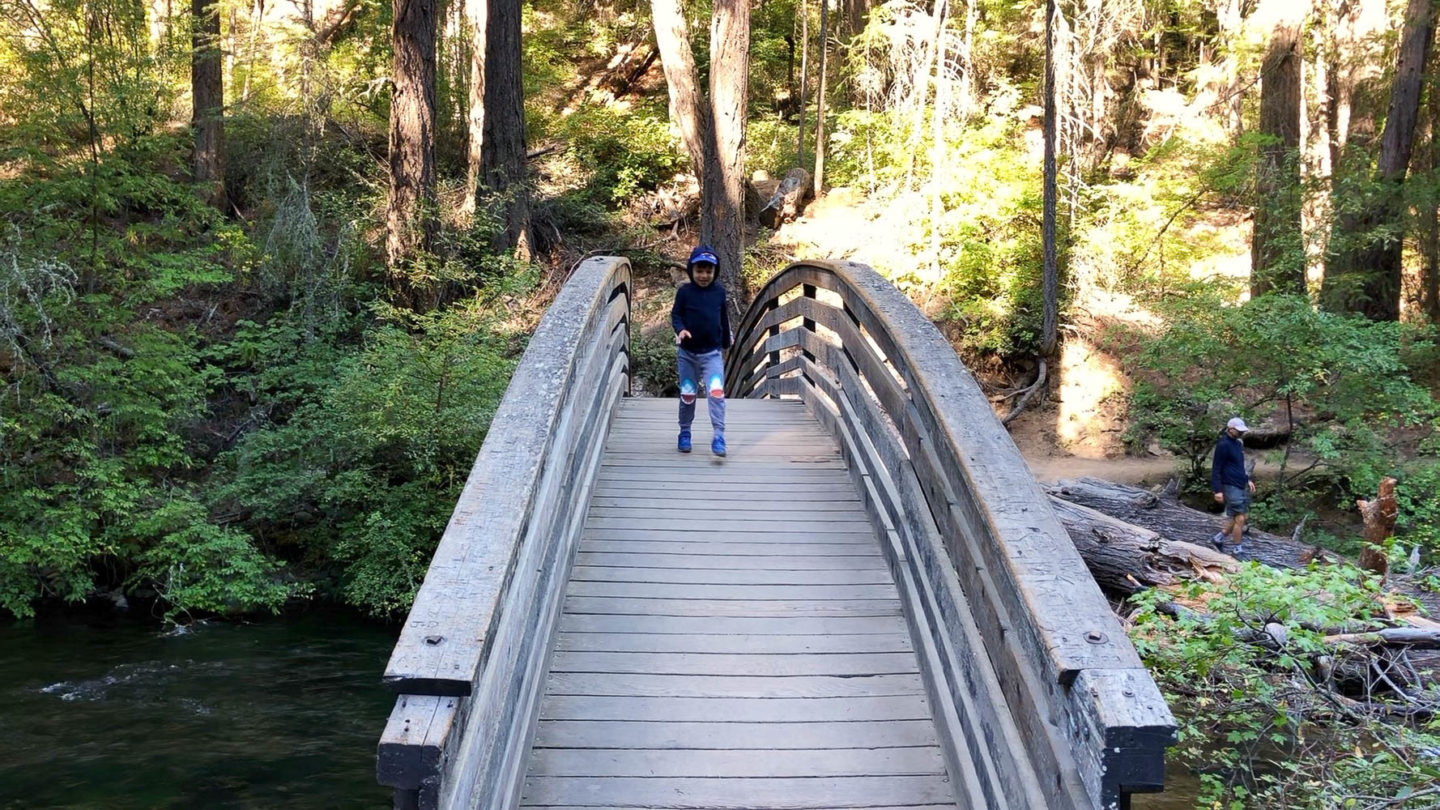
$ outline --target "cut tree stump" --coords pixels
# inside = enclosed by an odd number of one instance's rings
[[[1365,570],[1380,574],[1383,582],[1388,575],[1388,554],[1386,550],[1386,542],[1392,534],[1398,515],[1398,508],[1395,495],[1396,478],[1386,477],[1380,482],[1377,498],[1373,501],[1362,499],[1355,501],[1362,517],[1364,543],[1358,557],[1358,566]]]
[[[1223,525],[1223,517],[1196,510],[1165,494],[1158,494],[1142,488],[1087,477],[1076,479],[1066,479],[1043,485],[1047,493],[1057,498],[1088,507],[1116,519],[1157,533],[1165,538],[1206,546]],[[1313,560],[1334,563],[1342,559],[1331,552],[1281,536],[1251,529],[1235,558],[1242,560],[1256,560],[1272,567],[1295,568],[1303,567]]]
[[[806,200],[811,196],[811,179],[809,174],[804,168],[793,168],[787,172],[779,185],[759,212],[759,219],[762,225],[773,230],[778,228],[783,223],[793,221]]]

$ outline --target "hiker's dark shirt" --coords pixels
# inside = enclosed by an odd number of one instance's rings
[[[1245,489],[1249,483],[1249,477],[1245,469],[1242,443],[1239,439],[1233,438],[1226,432],[1222,432],[1216,443],[1212,468],[1212,492],[1221,492],[1224,485]]]

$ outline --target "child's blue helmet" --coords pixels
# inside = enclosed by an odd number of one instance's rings
[[[687,269],[692,269],[695,264],[703,262],[712,264],[718,268],[718,259],[713,248],[709,245],[701,244],[694,248],[691,253],[687,265]]]

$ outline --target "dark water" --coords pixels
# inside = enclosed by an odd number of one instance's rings
[[[1153,794],[1136,794],[1132,796],[1132,810],[1194,810],[1197,806],[1200,787],[1200,781],[1198,777],[1173,763],[1167,763],[1165,791]]]
[[[164,634],[154,624],[128,623],[100,628],[72,620],[0,625],[0,808],[92,808],[110,810],[137,808],[388,808],[389,793],[374,782],[374,750],[393,701],[380,687],[380,677],[393,643],[394,631],[338,613],[311,613],[297,617],[251,624],[209,623],[190,632]]]

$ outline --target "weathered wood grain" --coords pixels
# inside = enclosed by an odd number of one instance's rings
[[[883,560],[866,556],[791,554],[756,556],[725,554],[705,554],[706,550],[718,550],[712,546],[669,553],[655,553],[637,550],[633,546],[622,545],[609,549],[598,550],[582,547],[576,564],[591,566],[620,566],[640,568],[673,569],[775,570],[841,570],[884,569]]]
[[[798,542],[779,544],[771,542],[697,542],[668,540],[650,541],[611,541],[586,539],[580,549],[585,552],[598,552],[644,554],[658,557],[700,555],[731,558],[758,557],[853,557],[866,558],[870,556],[869,544],[859,543]]]
[[[616,673],[787,677],[807,675],[825,675],[842,676],[900,674],[918,672],[914,652],[890,653],[803,653],[791,651],[764,654],[707,652],[699,653],[605,651],[577,651],[563,650],[555,653],[551,666],[551,673]]]
[[[727,779],[769,777],[802,777],[944,775],[945,771],[939,748],[933,747],[911,747],[880,749],[866,748],[832,748],[817,758],[811,750],[729,750],[707,749],[657,750],[616,749],[536,749],[530,764],[530,776],[631,777],[703,777],[709,779]]]
[[[683,634],[631,633],[596,633],[569,632],[560,634],[556,641],[556,651],[646,652],[661,653],[699,653],[713,655],[811,654],[832,653],[910,653],[913,662],[913,653],[909,637],[902,633],[838,635]]]
[[[549,695],[593,695],[677,697],[775,697],[779,698],[883,696],[923,694],[923,687],[918,674],[888,674],[853,677],[813,676],[776,677],[665,675],[637,674],[552,673],[549,683]]]
[[[701,584],[683,583],[679,584],[644,582],[640,583],[620,582],[601,582],[574,580],[570,584],[568,593],[577,596],[597,596],[654,599],[749,600],[811,600],[816,601],[894,599],[896,591],[892,583],[865,585],[807,585],[791,584],[769,585]]]
[[[780,569],[748,570],[716,569],[669,569],[593,566],[574,568],[571,577],[572,582],[625,582],[681,584],[796,585],[871,585],[894,584],[889,572],[880,568],[815,571],[792,571]]]
[[[591,613],[615,615],[643,615],[725,617],[782,617],[799,616],[822,617],[863,616],[900,616],[900,610],[896,598],[815,601],[803,599],[793,600],[771,599],[765,600],[657,599],[567,596],[564,610],[573,613]]]
[[[585,805],[633,808],[691,808],[707,810],[813,810],[817,808],[870,808],[951,802],[948,783],[930,776],[863,776],[859,777],[801,778],[760,778],[737,780],[686,778],[648,778],[536,777],[527,781],[524,806]]]
[[[672,723],[699,723],[732,724],[749,722],[762,724],[881,721],[905,720],[930,721],[930,704],[922,694],[901,696],[813,698],[739,698],[607,697],[601,701],[589,696],[549,696],[542,705],[541,720],[662,721]],[[922,725],[915,739],[926,739]]]

